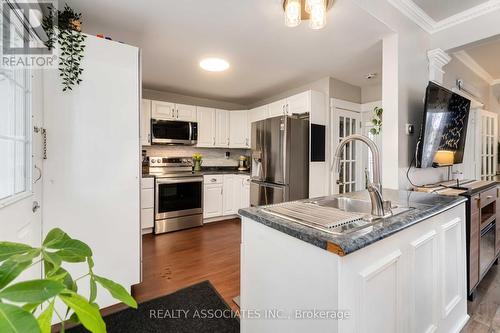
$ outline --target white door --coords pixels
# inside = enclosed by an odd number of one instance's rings
[[[229,114],[230,126],[229,124],[230,138],[230,148],[245,148],[249,147],[249,141],[247,133],[248,133],[248,123],[247,110],[241,111],[230,111]]]
[[[215,117],[216,123],[215,127],[216,131],[215,136],[215,147],[229,147],[229,120],[228,111],[224,110],[216,109],[216,113]]]
[[[240,176],[241,180],[241,189],[240,203],[239,208],[246,208],[250,207],[250,177],[248,176]]]
[[[287,98],[286,108],[286,114],[288,115],[308,113],[311,111],[311,101],[310,97],[311,95],[311,91],[307,91]]]
[[[340,175],[339,173],[334,187],[335,193],[346,193],[361,190],[363,187],[364,182],[362,179],[362,165],[361,150],[358,143],[348,143],[342,153]],[[361,117],[360,113],[343,109],[335,108],[335,114],[336,120],[334,132],[335,144],[333,150],[334,152],[338,144],[343,138],[353,134],[357,134],[361,133]],[[335,177],[338,175],[335,171]]]
[[[211,108],[199,107],[197,108],[198,128],[198,134],[197,147],[211,147],[215,146],[215,109]]]
[[[497,114],[482,110],[481,115],[481,180],[493,180],[496,175],[497,167],[498,124],[497,123]]]
[[[147,146],[151,145],[151,100],[143,99],[142,98],[141,105],[141,134],[140,132],[141,140],[141,145],[143,146]]]
[[[268,108],[269,112],[269,117],[273,117],[280,116],[286,114],[286,99],[284,99],[269,104]]]
[[[188,121],[195,122],[197,121],[197,117],[196,106],[191,105],[177,104],[175,105],[176,111],[176,116],[177,120],[182,121]]]
[[[221,216],[223,215],[223,184],[205,184],[204,189],[203,218],[211,218]]]
[[[224,175],[224,179],[223,184],[224,185],[223,192],[223,215],[229,215],[236,214],[240,203],[241,183],[237,175]]]
[[[175,104],[167,102],[159,101],[152,101],[152,118],[157,119],[167,120],[171,120],[176,119],[176,115]]]
[[[43,149],[42,151],[43,99],[42,74],[40,70],[15,70],[1,69],[0,74],[0,225],[0,241],[7,241],[23,243],[36,247],[40,246],[41,242],[42,228],[41,220]],[[35,265],[21,277],[25,279],[41,278],[41,265]]]

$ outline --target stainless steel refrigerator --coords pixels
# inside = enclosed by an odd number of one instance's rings
[[[285,116],[279,116],[252,123],[251,147],[252,151],[252,166],[250,196],[251,206],[257,206],[278,203],[307,198],[309,193],[309,120]]]

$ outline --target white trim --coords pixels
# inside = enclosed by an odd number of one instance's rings
[[[429,80],[435,82],[439,84],[443,84],[444,74],[443,67],[450,62],[452,58],[444,51],[440,48],[436,48],[427,52],[427,54],[429,65]]]
[[[464,50],[461,51],[457,52],[456,51],[453,55],[466,66],[490,85],[495,81],[493,77],[480,65]]]
[[[492,86],[500,84],[500,79],[494,79],[491,83],[490,85]]]
[[[336,108],[343,109],[348,111],[361,112],[361,104],[348,101],[334,98],[332,98],[332,102],[334,107]]]
[[[433,19],[423,10],[411,0],[388,0],[389,2],[406,16],[428,33],[431,34],[441,31],[491,12],[500,9],[500,0],[491,0],[441,20],[437,22]]]

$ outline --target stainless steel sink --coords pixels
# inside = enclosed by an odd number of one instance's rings
[[[388,218],[408,211],[414,208],[400,206],[394,203],[386,216],[380,217],[371,215],[371,202],[367,200],[356,199],[348,197],[335,197],[326,199],[292,202],[285,203],[264,207],[264,211],[282,218],[323,231],[335,234],[343,234],[358,231],[368,232],[375,224],[383,222]]]
[[[385,218],[397,215],[407,211],[411,209],[410,207],[403,207],[395,203],[391,203],[391,208],[387,214],[383,217],[374,217],[370,215],[371,211],[371,202],[369,201],[357,199],[346,197],[336,197],[327,199],[310,201],[310,203],[315,204],[322,207],[329,207],[339,209],[346,212],[364,213],[369,215],[370,220],[381,218]]]

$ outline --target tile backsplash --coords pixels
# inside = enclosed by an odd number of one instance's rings
[[[201,153],[203,160],[203,166],[207,167],[216,166],[237,166],[239,157],[241,155],[250,156],[251,151],[247,149],[204,148],[199,148],[192,146],[157,146],[143,147],[143,150],[146,150],[147,156],[166,157],[190,157],[195,153]],[[225,156],[226,151],[230,153],[230,157],[226,160]]]

